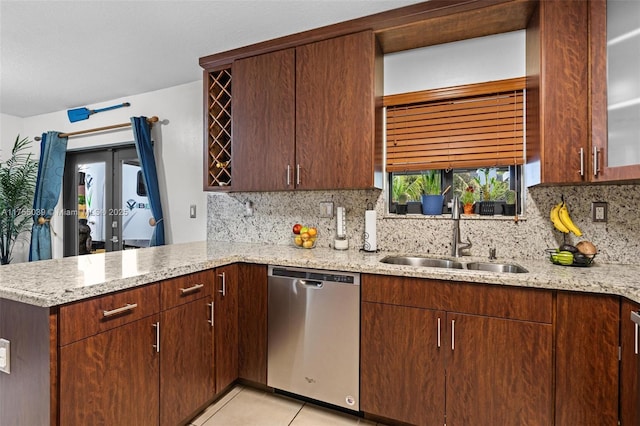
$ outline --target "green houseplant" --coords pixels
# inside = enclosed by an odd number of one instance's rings
[[[439,171],[431,170],[421,175],[421,182],[422,194],[421,198],[422,202],[422,213],[425,215],[438,215],[442,214],[442,210],[444,197],[441,193],[441,177]]]
[[[8,158],[4,161],[0,161],[0,264],[7,264],[11,262],[13,250],[16,241],[20,238],[25,238],[31,229],[32,221],[31,211],[33,204],[38,166],[38,162],[33,159],[33,155],[30,151],[31,141],[27,138],[20,139],[18,135]]]
[[[476,195],[473,186],[469,185],[465,189],[462,193],[460,200],[463,206],[463,210],[465,214],[473,214],[473,207],[476,200]]]
[[[505,191],[504,195],[505,203],[503,206],[503,214],[509,216],[515,215],[515,209],[516,191],[510,189]]]

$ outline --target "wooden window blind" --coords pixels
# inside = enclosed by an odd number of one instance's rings
[[[385,97],[387,121],[387,153],[386,167],[388,172],[393,172],[520,165],[524,163],[524,113],[523,100],[524,78],[521,78],[399,95]]]

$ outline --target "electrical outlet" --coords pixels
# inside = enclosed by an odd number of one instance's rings
[[[325,218],[332,218],[334,213],[333,212],[333,202],[320,202],[320,217]]]
[[[10,341],[4,339],[0,339],[0,371],[5,373],[10,374]]]
[[[592,222],[607,222],[608,213],[607,202],[592,202]]]

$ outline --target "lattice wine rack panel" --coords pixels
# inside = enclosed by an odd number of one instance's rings
[[[208,139],[207,184],[210,189],[231,186],[231,107],[232,103],[231,90],[231,68],[210,72],[208,79]]]

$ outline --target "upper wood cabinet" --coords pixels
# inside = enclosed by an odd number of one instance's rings
[[[526,169],[525,178],[527,186],[539,184],[572,183],[588,182],[591,170],[589,134],[589,113],[588,104],[589,96],[588,1],[541,1],[533,15],[526,30],[526,55],[527,91],[526,108],[527,112]]]
[[[382,86],[383,68],[382,55],[372,32],[368,31],[301,46],[296,49],[296,166],[298,173],[296,177],[296,189],[345,189],[382,187]]]
[[[640,61],[640,37],[637,33],[640,28],[640,4],[636,2],[607,2],[607,0],[590,0],[590,32],[589,30],[591,55],[591,133],[594,155],[597,160],[597,165],[592,174],[592,181],[610,181],[640,179],[640,146],[637,139],[640,134],[640,80],[638,72]]]
[[[235,61],[232,68],[234,82],[233,97],[232,190],[237,191],[260,191],[306,189],[349,189],[382,187],[382,142],[381,133],[382,57],[373,32],[366,31]]]
[[[235,61],[232,68],[235,83],[233,89],[233,126],[232,185],[234,190],[252,191],[259,190],[267,191],[293,189],[292,169],[295,165],[295,49],[287,49],[244,59]]]

